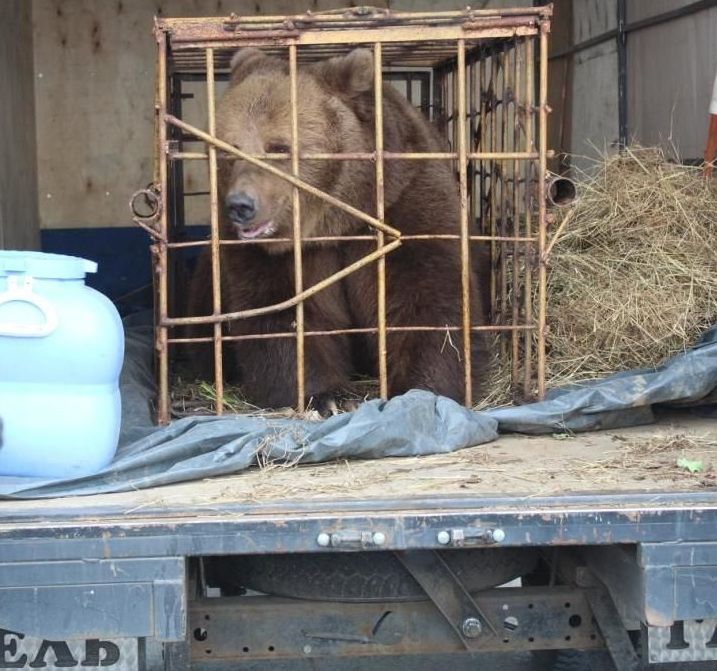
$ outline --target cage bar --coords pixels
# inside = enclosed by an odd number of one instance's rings
[[[375,151],[376,157],[375,168],[376,190],[376,218],[383,222],[385,217],[384,187],[383,108],[382,53],[382,44],[378,41],[374,46],[374,94],[375,116]],[[377,262],[377,279],[378,367],[380,396],[384,399],[388,398],[387,341],[386,322],[386,271],[385,256],[381,256]],[[381,251],[384,246],[384,233],[379,229],[376,236],[377,251]]]
[[[216,147],[210,145],[208,149],[210,205],[211,257],[211,269],[212,301],[213,315],[220,315],[222,311],[221,304],[221,267],[219,237],[219,216]],[[222,326],[220,322],[215,322],[213,326],[214,332],[214,344],[213,342],[216,398],[216,415],[223,415],[224,392]],[[206,77],[207,95],[208,123],[209,134],[215,136],[216,132],[214,74],[214,51],[211,47],[206,52],[206,61],[207,73]]]
[[[295,45],[290,45],[289,50],[290,80],[291,120],[291,165],[292,175],[298,179],[299,175],[298,97],[297,90],[297,51]],[[299,301],[296,306],[296,367],[297,389],[297,411],[303,411],[305,402],[305,367],[304,318],[304,301]],[[299,194],[299,188],[295,183],[292,190],[292,209],[295,291],[297,295],[303,293],[303,270],[301,236],[301,222]]]
[[[472,405],[472,354],[471,349],[472,341],[470,300],[471,296],[470,275],[470,248],[468,214],[467,181],[466,116],[466,74],[465,41],[459,38],[457,48],[457,125],[459,165],[460,213],[461,249],[461,276],[462,298],[463,341],[465,400],[466,405]]]
[[[167,144],[167,126],[164,120],[167,110],[167,36],[163,33],[157,33],[157,81],[155,98],[156,120],[156,153],[158,157],[157,184],[161,205],[159,215],[159,226],[160,240],[155,243],[153,248],[155,265],[155,281],[157,289],[157,298],[155,303],[156,341],[158,384],[157,419],[161,425],[169,422],[170,414],[168,329],[165,323],[168,316],[168,250],[166,244],[168,233],[167,163],[164,156]]]

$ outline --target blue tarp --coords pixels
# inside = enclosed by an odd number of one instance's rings
[[[119,451],[113,463],[96,475],[65,481],[0,477],[0,498],[35,498],[117,492],[236,473],[255,465],[259,454],[263,459],[303,463],[314,463],[340,459],[377,458],[445,453],[496,440],[501,432],[545,433],[585,431],[651,423],[656,405],[688,405],[709,406],[717,403],[717,327],[712,328],[694,348],[677,356],[657,370],[627,372],[567,390],[556,391],[541,403],[477,412],[468,410],[451,400],[419,389],[387,401],[373,400],[362,404],[357,411],[318,421],[231,416],[182,418],[163,428],[151,425],[151,400],[153,396],[151,331],[144,327],[127,328],[126,355],[122,378],[123,418]]]

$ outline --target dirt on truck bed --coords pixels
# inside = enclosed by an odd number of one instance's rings
[[[82,508],[101,508],[104,504],[121,511],[129,518],[146,510],[179,509],[211,512],[212,504],[289,502],[293,501],[368,500],[439,496],[446,497],[540,497],[582,493],[673,492],[704,491],[717,488],[717,424],[714,420],[680,413],[649,426],[574,435],[558,434],[539,436],[505,435],[494,442],[448,454],[419,457],[335,462],[311,465],[291,466],[270,463],[239,474],[124,493],[62,499],[62,509],[69,513],[81,514]],[[4,510],[32,514],[32,508],[47,508],[48,500],[0,502],[0,520]]]

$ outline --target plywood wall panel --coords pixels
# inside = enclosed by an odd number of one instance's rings
[[[0,249],[36,249],[39,243],[38,227],[34,107],[33,102],[33,61],[31,7],[25,0],[3,0],[0,4]]]

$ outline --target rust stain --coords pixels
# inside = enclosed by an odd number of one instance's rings
[[[101,31],[101,27],[98,21],[94,20],[92,26],[91,35],[92,45],[92,49],[93,53],[98,53],[101,49],[101,40],[102,36]]]

